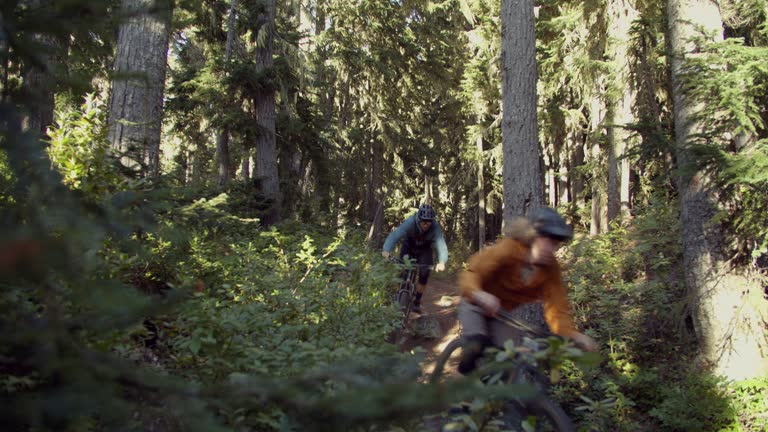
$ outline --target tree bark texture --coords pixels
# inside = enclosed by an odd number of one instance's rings
[[[484,168],[483,135],[481,134],[477,139],[478,161],[477,173],[478,213],[478,250],[483,249],[486,239],[486,229],[485,225],[486,209],[485,191]]]
[[[121,9],[128,17],[119,27],[117,50],[114,65],[115,78],[112,83],[108,121],[108,139],[113,149],[123,156],[123,162],[130,167],[137,168],[147,167],[149,176],[157,176],[159,172],[159,160],[163,102],[171,12],[170,6],[160,8],[151,13],[147,12],[157,3],[151,0],[123,0]]]
[[[525,215],[531,209],[541,206],[544,201],[537,123],[537,69],[536,62],[533,0],[503,0],[501,4],[502,32],[502,77],[503,85],[502,112],[504,220],[508,224],[513,217]]]
[[[241,165],[241,170],[240,179],[244,181],[249,181],[251,178],[251,165],[252,157],[250,151],[246,150],[242,158]]]
[[[590,137],[588,141],[590,148],[590,155],[594,165],[593,174],[591,181],[592,195],[590,234],[595,235],[609,231],[608,230],[606,199],[606,177],[604,172],[603,163],[605,159],[601,145],[601,127],[604,123],[605,109],[603,102],[595,95],[591,101],[590,112]]]
[[[28,106],[30,107],[24,122],[24,128],[31,131],[36,131],[44,135],[49,126],[53,124],[54,118],[54,98],[55,70],[58,65],[63,63],[57,53],[61,51],[55,39],[49,35],[34,34],[33,38],[42,48],[38,53],[37,62],[25,66],[23,74],[23,86],[25,95],[30,99]],[[32,10],[49,7],[52,0],[29,0],[29,6]]]
[[[230,134],[229,125],[224,125],[220,131],[216,139],[217,148],[218,182],[219,187],[223,187],[229,182],[232,163],[229,148]],[[237,14],[237,0],[231,0],[229,15],[227,23],[227,39],[225,47],[225,62],[227,66],[229,65],[232,55],[236,32]]]
[[[768,370],[765,352],[765,330],[761,323],[763,319],[752,305],[765,300],[760,286],[727,264],[724,248],[724,238],[720,223],[713,220],[718,210],[718,198],[710,178],[706,173],[700,171],[680,177],[680,196],[683,255],[683,266],[689,298],[689,309],[703,358],[719,373],[735,380],[764,375]],[[692,172],[693,156],[686,146],[694,136],[702,130],[702,125],[692,118],[701,109],[701,105],[689,99],[682,90],[681,73],[686,59],[698,55],[690,39],[696,32],[696,28],[702,28],[712,32],[715,41],[722,40],[723,30],[719,7],[716,3],[705,0],[669,0],[667,6],[669,40],[671,51],[671,73],[674,108],[676,151],[678,163],[684,172]]]
[[[585,156],[583,140],[583,136],[574,131],[569,134],[568,140],[569,140],[570,149],[567,168],[568,175],[570,201],[573,213],[584,204],[584,174],[576,169],[580,167],[584,164]]]
[[[378,138],[374,138],[372,143],[371,176],[370,188],[371,206],[369,217],[371,224],[368,237],[368,241],[371,246],[378,247],[382,245],[383,223],[383,194],[382,190],[384,177],[384,157],[385,147],[383,141]]]
[[[536,44],[534,24],[534,0],[502,0],[501,5],[502,35],[502,120],[504,223],[509,223],[513,218],[526,215],[529,210],[542,206],[544,202],[543,189],[543,178],[538,137],[537,112],[537,85]],[[513,311],[514,316],[534,325],[545,326],[542,306],[537,304],[528,304]]]
[[[614,64],[615,76],[613,80],[620,90],[613,93],[619,95],[616,100],[611,101],[609,139],[608,191],[607,216],[609,222],[621,216],[628,214],[629,210],[630,169],[629,160],[625,158],[631,135],[624,125],[638,122],[632,112],[632,106],[636,96],[636,92],[631,84],[629,76],[631,69],[629,52],[631,40],[630,30],[632,24],[639,14],[632,3],[626,0],[612,0],[608,6],[609,32],[609,54]]]
[[[215,138],[216,146],[216,153],[217,167],[218,171],[217,176],[218,186],[221,187],[225,186],[229,182],[231,167],[231,159],[229,149],[229,144],[230,136],[228,128],[225,126],[222,130],[217,133]]]
[[[256,147],[255,174],[261,182],[262,190],[266,198],[272,201],[271,207],[263,222],[267,225],[274,224],[280,220],[281,201],[276,144],[276,112],[274,82],[270,79],[266,85],[262,87],[255,101],[255,112],[256,120],[260,128],[260,132],[256,137]],[[270,77],[273,72],[273,50],[274,28],[276,9],[276,0],[267,0],[265,15],[258,19],[265,23],[259,31],[265,33],[263,46],[257,46],[255,52],[256,68]]]

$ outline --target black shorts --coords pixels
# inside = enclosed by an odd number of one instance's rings
[[[407,256],[411,259],[415,259],[417,264],[421,266],[418,269],[418,283],[422,285],[426,285],[431,272],[431,267],[433,263],[433,253],[431,249],[412,249],[402,248],[400,254],[400,260]]]

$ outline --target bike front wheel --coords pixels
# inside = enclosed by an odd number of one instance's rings
[[[410,303],[411,299],[411,295],[409,291],[405,288],[400,288],[396,296],[396,303],[401,310],[406,310]]]
[[[537,388],[539,393],[531,399],[523,400],[513,400],[506,403],[503,408],[502,417],[504,424],[517,430],[541,432],[576,432],[575,426],[561,406],[547,396],[548,379],[532,367],[522,366],[516,370],[511,379],[513,383],[531,385]]]
[[[555,402],[545,396],[541,395],[525,401],[513,401],[507,402],[504,406],[501,419],[504,425],[511,430],[517,430],[541,432],[576,432],[576,429],[571,420],[561,407]]]

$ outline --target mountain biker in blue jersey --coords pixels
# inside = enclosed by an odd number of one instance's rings
[[[435,219],[434,209],[429,204],[422,204],[414,215],[406,219],[399,227],[389,234],[383,246],[382,256],[388,258],[396,243],[402,239],[400,255],[401,260],[406,256],[416,260],[416,264],[420,265],[418,273],[417,291],[412,310],[417,313],[421,312],[421,301],[430,273],[430,267],[433,263],[433,255],[432,246],[436,248],[438,255],[438,263],[435,267],[435,271],[439,272],[445,270],[445,265],[448,259],[448,251],[440,225]]]

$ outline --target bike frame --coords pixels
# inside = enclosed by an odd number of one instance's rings
[[[399,305],[403,310],[403,319],[398,334],[407,327],[415,298],[417,277],[419,268],[427,267],[432,268],[432,265],[417,264],[414,262],[405,262],[398,258],[390,258],[390,260],[399,265],[404,266],[404,273],[397,292],[395,293],[394,302]]]
[[[504,381],[517,384],[526,384],[533,385],[538,391],[536,396],[527,400],[515,400],[511,401],[518,407],[518,413],[524,416],[531,414],[548,418],[559,431],[568,432],[576,431],[573,424],[560,406],[548,397],[549,379],[539,371],[538,367],[530,363],[521,352],[516,352],[509,360],[508,364],[488,365],[479,368],[473,374],[479,376],[488,375],[500,377],[506,375]],[[436,361],[430,382],[437,383],[441,374],[453,352],[467,345],[467,339],[460,337],[448,344]],[[533,328],[527,324],[516,319],[508,311],[500,310],[495,318],[529,335],[540,338],[554,336],[553,334]]]

